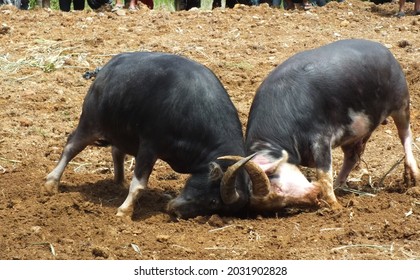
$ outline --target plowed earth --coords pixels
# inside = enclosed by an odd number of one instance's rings
[[[193,11],[166,12],[149,10],[143,6],[138,12],[118,15],[110,11],[87,11],[65,13],[40,9],[21,11],[9,6],[0,7],[0,178],[0,259],[412,259],[420,257],[420,196],[416,189],[406,190],[402,178],[402,163],[391,169],[404,155],[392,121],[378,129],[371,137],[361,163],[350,175],[350,185],[363,193],[340,192],[337,197],[344,208],[339,212],[288,209],[283,212],[242,218],[213,216],[173,222],[165,212],[166,202],[179,193],[188,175],[174,173],[164,162],[158,161],[150,179],[149,188],[139,200],[131,222],[114,216],[127,194],[127,190],[114,184],[110,149],[90,147],[73,160],[64,173],[59,194],[45,197],[40,191],[46,175],[56,164],[68,135],[77,125],[83,99],[92,81],[83,79],[83,73],[103,65],[115,54],[128,51],[160,51],[184,55],[210,67],[221,80],[237,107],[244,126],[255,90],[267,74],[277,65],[297,52],[347,38],[362,38],[381,42],[392,51],[403,67],[411,93],[412,128],[416,145],[420,145],[420,17],[412,15],[413,3],[407,3],[407,16],[400,19],[392,16],[397,10],[397,4],[375,5],[371,3],[351,0],[343,3],[331,2],[326,6],[306,12],[302,10],[286,11],[262,5],[258,7],[241,6],[233,9],[215,9],[211,12]],[[338,171],[342,161],[341,150],[334,150],[334,169]],[[131,180],[132,158],[126,158],[126,182]],[[418,148],[414,148],[416,158],[420,160]]]

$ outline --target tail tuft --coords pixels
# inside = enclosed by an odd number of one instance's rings
[[[101,69],[101,67],[97,67],[94,71],[88,71],[83,74],[83,78],[87,80],[88,80],[97,76],[97,75]]]

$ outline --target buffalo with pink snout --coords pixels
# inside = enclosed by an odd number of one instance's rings
[[[335,196],[334,189],[346,183],[347,177],[360,158],[373,131],[390,116],[396,125],[405,155],[405,168],[404,177],[407,185],[419,183],[420,173],[412,151],[412,133],[410,127],[409,93],[405,77],[399,64],[390,51],[379,43],[355,39],[338,41],[321,47],[296,54],[274,69],[266,78],[259,87],[254,98],[249,114],[246,133],[246,146],[247,154],[255,154],[248,165],[253,165],[256,173],[262,174],[257,183],[253,181],[249,204],[253,209],[274,210],[294,205],[318,206],[323,203],[334,209],[342,208]],[[343,165],[335,181],[333,180],[332,157],[332,149],[340,146],[344,154]],[[309,182],[297,166],[315,168],[317,177],[315,181]]]

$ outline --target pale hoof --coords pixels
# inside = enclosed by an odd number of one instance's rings
[[[49,195],[53,195],[57,193],[58,193],[58,189],[59,183],[57,181],[53,180],[47,180],[45,184],[41,187],[41,192],[44,194]]]
[[[116,216],[124,218],[131,219],[131,218],[133,214],[133,209],[124,209],[120,207],[117,212]]]
[[[333,211],[337,211],[342,209],[343,207],[341,204],[336,201],[334,203],[333,201],[330,205],[330,207]]]
[[[420,198],[420,187],[419,187],[415,186],[417,187],[412,187],[407,190],[406,194],[415,198]]]
[[[317,212],[319,215],[324,216],[328,214],[335,214],[340,211],[343,207],[342,205],[337,202],[331,202],[329,203],[324,200],[322,200],[323,204],[321,208],[317,210]]]
[[[331,209],[333,211],[341,210],[343,207],[338,201],[334,200],[328,200],[321,199],[320,201],[322,206]]]

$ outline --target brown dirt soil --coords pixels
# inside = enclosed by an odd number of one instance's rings
[[[227,10],[164,12],[145,9],[121,16],[108,11],[98,12],[88,11],[65,13],[41,9],[21,11],[9,6],[0,7],[0,76],[0,259],[420,259],[420,194],[417,189],[405,189],[402,179],[402,164],[385,176],[394,164],[404,155],[392,121],[375,132],[369,142],[360,167],[350,174],[353,188],[376,195],[372,196],[344,192],[337,196],[344,209],[338,212],[290,210],[266,216],[252,216],[245,218],[212,216],[172,222],[164,210],[168,199],[178,194],[187,176],[176,174],[163,162],[158,162],[150,180],[150,187],[139,200],[132,221],[122,220],[114,215],[128,192],[113,183],[111,156],[108,148],[88,148],[72,161],[64,173],[60,193],[46,197],[39,192],[46,175],[54,167],[69,133],[76,127],[83,99],[91,82],[82,78],[82,74],[106,63],[112,56],[121,52],[142,50],[170,52],[187,56],[211,68],[223,82],[240,113],[244,125],[250,104],[256,89],[266,75],[277,65],[297,52],[344,38],[363,38],[381,42],[389,47],[401,64],[406,74],[412,97],[412,124],[415,143],[420,142],[420,17],[411,15],[413,3],[407,3],[408,16],[399,19],[392,16],[397,10],[397,4],[375,5],[371,3],[352,0],[343,3],[332,2],[321,8],[314,8],[310,12],[272,9],[265,5],[258,7],[243,6]],[[334,169],[338,170],[343,158],[338,148],[334,153]],[[126,181],[130,181],[132,159],[128,158],[126,164]],[[415,147],[415,155],[419,160],[419,150]],[[364,169],[368,174],[360,177]],[[378,184],[384,176],[383,185]]]

